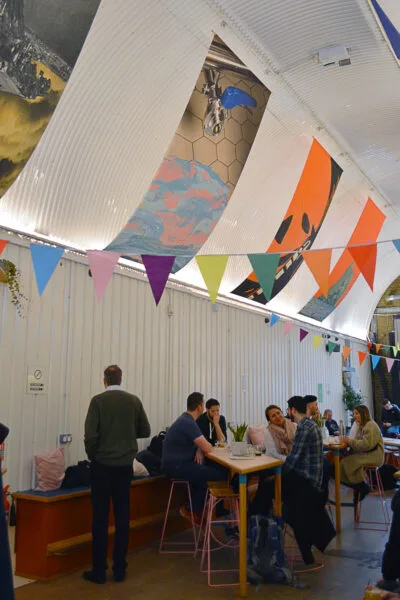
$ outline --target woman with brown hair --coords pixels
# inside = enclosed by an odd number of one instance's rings
[[[356,435],[354,439],[346,436],[340,438],[341,442],[349,448],[349,454],[342,459],[341,464],[341,482],[344,484],[354,488],[354,504],[360,501],[369,493],[370,489],[365,480],[364,468],[366,465],[380,467],[384,461],[384,446],[381,432],[379,427],[376,422],[371,419],[369,411],[367,407],[362,404],[354,408],[354,419],[358,426]]]

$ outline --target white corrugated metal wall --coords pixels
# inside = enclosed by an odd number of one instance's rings
[[[338,419],[344,415],[341,397],[341,354],[329,356],[322,344],[314,351],[312,333],[300,344],[298,328],[294,326],[287,336],[280,321],[272,329],[264,323],[264,313],[221,303],[213,310],[210,300],[182,287],[169,286],[156,309],[148,283],[143,275],[130,270],[118,268],[101,302],[97,302],[84,258],[70,253],[61,260],[42,297],[38,297],[29,250],[25,242],[9,243],[3,255],[17,264],[22,272],[25,295],[30,299],[24,318],[17,317],[5,286],[0,289],[0,369],[2,384],[0,403],[0,420],[12,429],[6,449],[7,477],[13,489],[26,489],[32,485],[32,457],[37,452],[54,449],[60,433],[72,433],[73,441],[66,454],[69,464],[84,458],[83,425],[90,397],[102,390],[102,371],[107,364],[119,363],[124,371],[124,386],[142,399],[155,433],[169,423],[184,409],[187,393],[196,390],[219,399],[228,420],[256,423],[262,421],[265,406],[272,402],[284,406],[290,394],[317,393],[318,382],[323,384],[324,407],[330,406]],[[35,396],[27,394],[27,366],[39,366],[48,370],[48,394]],[[367,360],[361,368],[356,367],[361,389],[371,398],[370,366]],[[353,353],[364,345],[353,343]]]

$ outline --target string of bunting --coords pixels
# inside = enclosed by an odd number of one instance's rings
[[[333,248],[301,251],[295,250],[282,253],[252,253],[246,255],[262,289],[266,300],[270,299],[276,274],[281,256],[292,254],[297,258],[301,256],[311,272],[323,295],[327,296],[329,290],[331,261]],[[42,295],[65,249],[59,246],[36,243],[31,243],[30,248],[33,266],[39,294]],[[87,250],[88,263],[91,271],[96,295],[100,302],[104,294],[121,254],[103,250]],[[141,255],[141,260],[145,268],[156,305],[159,304],[176,257],[168,255]],[[212,302],[215,303],[228,261],[230,256],[244,256],[236,254],[228,255],[197,255],[195,259]],[[378,243],[392,243],[400,254],[400,239],[360,245],[339,247],[349,252],[368,285],[373,291]],[[6,246],[9,240],[0,240],[0,256]]]

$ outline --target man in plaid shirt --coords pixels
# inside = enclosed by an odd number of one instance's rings
[[[287,458],[283,466],[282,472],[285,480],[285,488],[289,480],[296,479],[296,485],[300,483],[299,478],[304,479],[319,491],[322,489],[323,471],[323,442],[321,433],[315,422],[306,415],[307,411],[307,407],[306,398],[295,396],[288,401],[289,411],[290,416],[297,424],[297,428],[293,443],[292,451]]]

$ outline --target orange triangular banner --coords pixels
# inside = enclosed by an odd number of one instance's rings
[[[328,296],[329,286],[329,278],[332,250],[333,249],[322,249],[320,250],[305,251],[301,253],[303,258],[313,275],[320,288],[321,293],[326,297]]]
[[[377,244],[371,244],[371,245],[355,247],[351,248],[347,248],[357,265],[365,279],[372,291],[373,291],[376,264],[377,250]]]
[[[349,355],[352,351],[352,349],[348,347],[344,346],[343,349],[343,357],[345,361]]]
[[[379,353],[381,347],[381,344],[376,344],[375,349],[376,347],[376,354],[380,354]]]
[[[1,255],[4,249],[8,243],[8,240],[0,240],[0,255]]]
[[[360,367],[362,365],[366,357],[367,353],[359,351],[358,350],[358,355]]]

